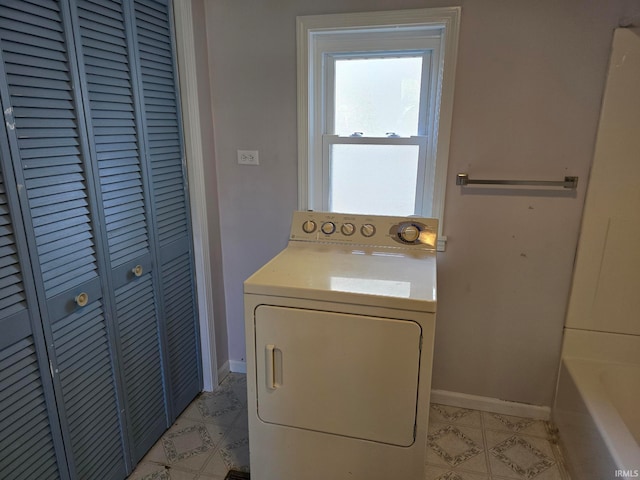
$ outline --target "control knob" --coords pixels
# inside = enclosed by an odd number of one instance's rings
[[[346,236],[350,236],[354,234],[355,230],[355,225],[352,223],[343,223],[341,227],[341,233]]]
[[[308,234],[313,233],[316,229],[316,223],[312,220],[308,220],[303,223],[302,228],[304,232]]]
[[[361,234],[365,237],[369,238],[375,235],[376,230],[374,225],[368,223],[361,226]]]
[[[335,223],[331,222],[326,222],[322,224],[321,230],[324,234],[329,235],[334,233],[336,229]]]
[[[400,239],[405,242],[410,243],[414,243],[419,239],[421,231],[417,225],[411,224],[406,224],[401,227],[398,233]]]

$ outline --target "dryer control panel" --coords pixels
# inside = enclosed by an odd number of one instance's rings
[[[296,211],[293,216],[290,241],[304,241],[324,243],[347,244],[386,247],[402,247],[406,248],[435,250],[437,243],[438,220],[433,218],[348,214],[330,212]]]

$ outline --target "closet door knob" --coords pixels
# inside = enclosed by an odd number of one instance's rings
[[[75,301],[78,306],[83,307],[88,303],[89,298],[87,293],[83,292],[81,293],[75,297]]]
[[[133,274],[137,277],[140,277],[143,273],[143,268],[141,265],[137,265],[131,270]]]

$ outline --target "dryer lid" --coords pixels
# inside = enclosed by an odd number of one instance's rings
[[[435,312],[437,296],[436,273],[436,257],[434,252],[419,250],[406,251],[392,248],[369,248],[344,245],[290,242],[289,246],[244,282],[244,293],[281,296],[324,301],[336,301],[353,304],[429,312]]]

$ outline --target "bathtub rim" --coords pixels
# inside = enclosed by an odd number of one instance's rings
[[[640,366],[636,363],[607,361],[599,359],[592,359],[580,357],[564,356],[561,360],[567,372],[571,376],[580,396],[607,448],[618,469],[625,470],[639,470],[640,447],[605,390],[600,377],[606,369],[622,365]],[[562,380],[559,377],[558,394]],[[562,439],[562,430],[560,434]]]

